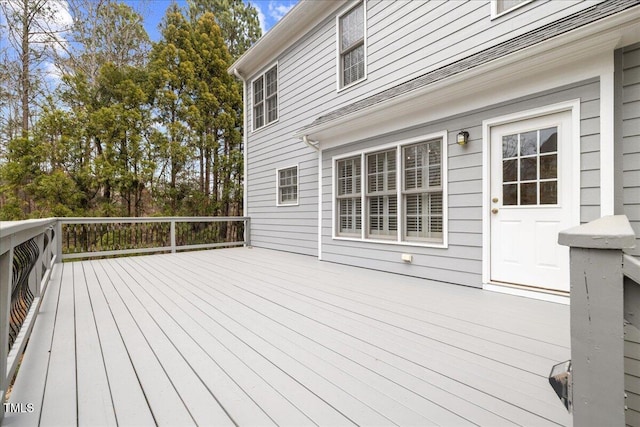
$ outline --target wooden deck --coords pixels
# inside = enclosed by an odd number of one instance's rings
[[[239,248],[57,264],[9,402],[22,404],[23,413],[6,413],[3,425],[194,425],[419,425],[485,425],[571,425],[571,418],[546,382],[552,364],[569,359],[569,310],[567,306],[318,261],[314,258],[262,249]]]

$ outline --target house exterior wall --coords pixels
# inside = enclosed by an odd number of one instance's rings
[[[535,1],[495,19],[491,19],[491,1],[447,2],[391,2],[379,0],[367,0],[366,8],[367,79],[344,90],[337,90],[336,28],[335,14],[326,18],[278,57],[246,76],[248,101],[253,98],[251,81],[274,64],[278,63],[278,121],[254,132],[252,128],[252,106],[250,102],[246,105],[249,126],[247,138],[247,213],[252,219],[252,244],[258,246],[318,256],[318,154],[292,135],[297,130],[324,113],[348,104],[480,51],[486,48],[591,6],[598,2],[570,1]],[[276,168],[298,165],[300,174],[299,203],[295,206],[276,206]],[[585,215],[590,217],[595,205],[596,190],[584,188],[585,198],[595,201],[584,206]],[[596,173],[586,174],[597,183]],[[453,172],[453,180],[457,174],[471,172]],[[587,159],[588,165],[597,161]],[[353,3],[346,3],[342,11]]]
[[[627,215],[637,237],[635,248],[627,251],[634,255],[640,256],[640,43],[621,49],[617,52],[618,56],[617,67],[618,79],[621,89],[618,93],[617,106],[618,118],[617,122],[619,133],[616,139],[621,160],[621,173],[617,178],[622,181],[622,210],[618,212]]]
[[[491,118],[580,98],[580,222],[588,222],[600,216],[600,182],[599,177],[600,155],[599,115],[600,107],[600,85],[596,78],[560,88],[491,106],[389,134],[322,152],[322,260],[343,263],[476,287],[482,287],[483,225],[483,157],[482,122]],[[373,148],[377,146],[443,131],[448,131],[448,248],[438,248],[387,244],[383,242],[342,240],[332,238],[332,224],[334,220],[332,200],[332,158],[345,153]],[[456,134],[462,128],[470,133],[470,142],[464,148],[456,144]],[[413,261],[410,265],[400,260],[403,253],[413,254]]]

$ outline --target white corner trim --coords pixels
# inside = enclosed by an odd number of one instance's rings
[[[614,215],[615,197],[614,198],[615,191],[614,179],[615,174],[614,161],[614,147],[615,143],[614,130],[614,116],[615,112],[614,97],[615,90],[614,71],[614,54],[612,50],[608,56],[605,67],[600,76],[600,195],[601,199],[600,204],[600,216]]]
[[[320,148],[318,151],[318,174],[317,178],[318,182],[318,243],[318,260],[322,260],[322,232],[323,210],[323,186],[322,173],[323,153]]]
[[[483,145],[482,156],[482,177],[483,181],[482,192],[482,275],[483,289],[492,285],[490,275],[491,271],[490,210],[491,186],[490,155],[490,147],[491,127],[513,122],[565,111],[571,111],[572,139],[571,153],[571,178],[573,187],[571,191],[571,220],[574,225],[580,225],[580,190],[581,186],[580,179],[580,98],[568,101],[509,114],[485,120],[482,124]]]

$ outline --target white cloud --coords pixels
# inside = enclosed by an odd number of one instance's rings
[[[270,16],[276,21],[278,21],[284,17],[289,10],[296,4],[288,1],[287,3],[274,1],[269,1],[268,8]]]
[[[70,31],[73,21],[67,0],[46,0],[45,6],[42,13],[36,16],[33,25],[34,34],[31,39],[35,43],[52,48],[59,52],[62,45],[66,45],[67,42],[65,38],[66,34]],[[5,6],[8,13],[20,13],[23,6],[22,2],[17,0],[4,0]],[[18,35],[13,34],[15,39]],[[5,20],[2,24],[6,24]]]
[[[254,2],[253,1],[252,6],[257,10],[259,22],[263,35],[266,31],[267,25],[266,17],[262,9],[259,4],[260,3]]]

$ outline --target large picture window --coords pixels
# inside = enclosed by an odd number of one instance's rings
[[[253,81],[252,87],[253,89],[253,130],[256,130],[266,125],[276,121],[278,118],[278,97],[277,93],[278,87],[278,74],[277,65],[275,65]]]
[[[339,77],[339,87],[345,87],[365,78],[366,72],[365,23],[365,2],[361,2],[338,18]]]
[[[335,160],[335,201],[336,237],[389,241],[399,243],[435,245],[441,246],[446,244],[446,134],[442,133],[435,137],[409,141],[377,151],[364,152]],[[366,186],[361,194],[361,181]]]

